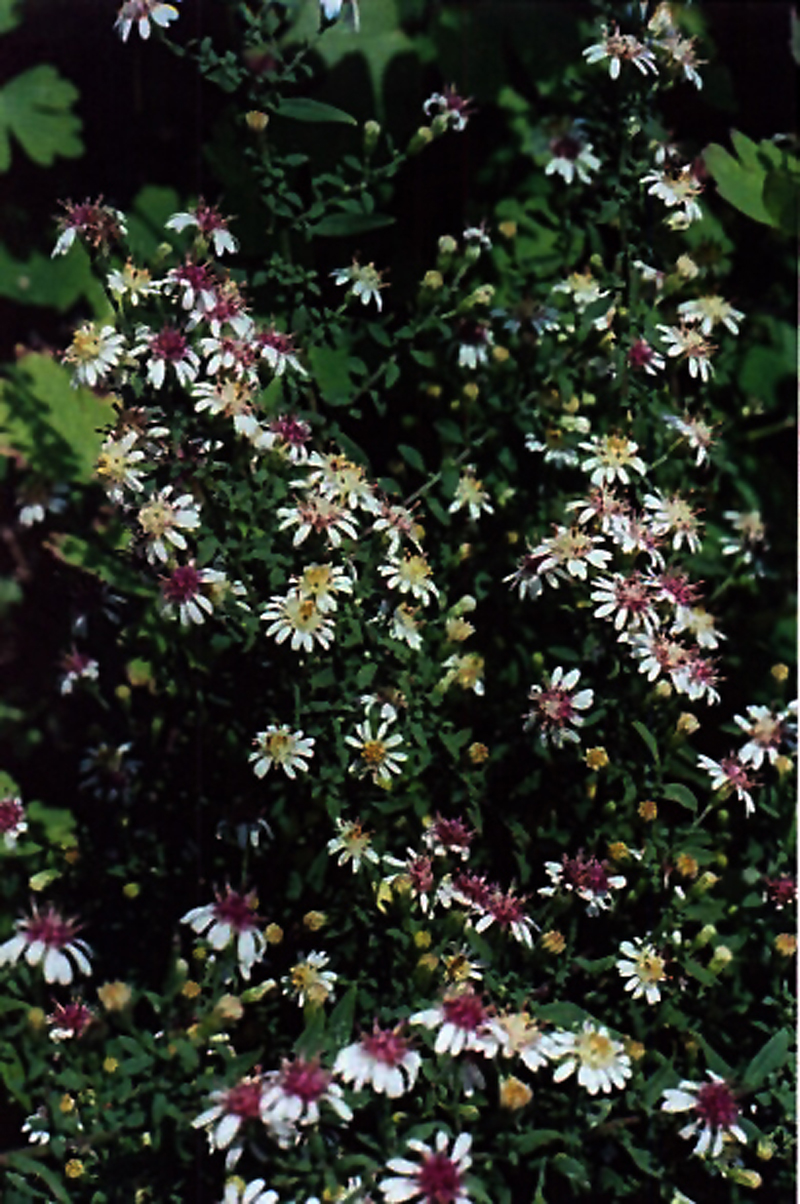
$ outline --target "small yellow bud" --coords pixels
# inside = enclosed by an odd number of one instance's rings
[[[462,393],[467,400],[474,401],[479,397],[479,386],[474,382],[468,382],[463,388]]]
[[[414,942],[417,948],[424,950],[430,948],[431,942],[432,940],[430,932],[423,930],[417,932],[414,936]]]
[[[485,744],[478,742],[473,742],[468,749],[468,755],[471,762],[476,765],[482,764],[489,758],[489,749]]]
[[[133,882],[128,882],[123,887],[123,893],[127,899],[132,899],[137,898],[141,890],[140,884]]]
[[[691,713],[687,712],[682,712],[679,716],[676,725],[676,732],[681,735],[685,736],[689,736],[698,730],[700,724],[696,717]]]
[[[451,235],[444,235],[439,238],[438,245],[438,250],[441,255],[450,256],[456,253],[458,248],[456,240]]]
[[[216,1002],[214,1006],[214,1011],[222,1020],[238,1021],[244,1015],[244,1008],[242,1002],[237,996],[230,994],[224,994]]]
[[[707,945],[716,935],[716,927],[712,924],[705,924],[694,940],[694,945],[698,948]]]
[[[772,1159],[775,1152],[775,1148],[771,1141],[767,1138],[763,1138],[758,1141],[756,1149],[756,1155],[760,1160],[767,1161]]]
[[[697,860],[689,854],[681,853],[676,859],[676,868],[681,877],[694,880],[697,876],[699,871],[699,866]]]
[[[114,981],[98,988],[97,994],[104,1007],[109,1011],[121,1011],[130,1004],[132,996],[131,988],[126,984],[120,981]]]
[[[426,272],[422,282],[423,287],[432,291],[440,290],[443,287],[444,281],[442,274],[436,270],[430,270]]]
[[[670,697],[673,691],[671,683],[663,679],[662,681],[658,682],[654,691],[655,695],[659,698],[665,699]]]
[[[564,949],[566,945],[566,939],[560,931],[556,930],[549,930],[541,936],[541,943],[544,949],[549,952],[555,954],[560,954]]]
[[[589,769],[597,771],[609,765],[609,758],[605,748],[601,746],[599,746],[588,749],[584,757],[585,762]]]
[[[738,1184],[748,1188],[755,1189],[759,1188],[762,1183],[762,1177],[759,1172],[749,1169],[732,1166],[725,1173],[725,1177],[732,1180]]]
[[[75,1110],[75,1102],[73,1097],[66,1092],[61,1098],[59,1102],[59,1109],[62,1114],[68,1114]]]
[[[185,998],[190,999],[197,998],[201,993],[201,986],[195,981],[190,979],[185,982],[181,988],[181,993]]]
[[[491,353],[493,359],[498,363],[504,363],[510,358],[510,352],[506,347],[498,344],[498,345],[493,346]]]
[[[205,961],[208,957],[208,953],[207,949],[201,946],[196,946],[192,952],[192,956],[196,961],[201,962]]]
[[[712,958],[709,964],[709,970],[713,973],[719,973],[727,967],[733,959],[734,956],[731,950],[725,945],[719,945],[715,950]]]
[[[644,1057],[646,1050],[645,1045],[637,1040],[630,1038],[626,1038],[624,1042],[625,1051],[632,1060],[637,1061]]]
[[[515,1076],[511,1075],[500,1080],[499,1093],[499,1103],[502,1108],[512,1111],[523,1108],[531,1101],[533,1094],[529,1086]]]
[[[511,239],[517,234],[517,223],[512,220],[506,220],[498,224],[497,228],[499,232],[504,238]]]
[[[34,1007],[29,1010],[27,1018],[28,1025],[35,1030],[40,1030],[46,1025],[46,1015],[43,1009],[38,1007]]]
[[[770,671],[773,678],[780,683],[785,682],[789,676],[789,667],[783,663],[777,663],[772,666]]]
[[[103,1060],[103,1069],[106,1073],[111,1074],[115,1073],[119,1066],[118,1060],[113,1057],[109,1056]]]
[[[780,956],[788,958],[794,955],[797,949],[797,939],[793,934],[787,933],[781,933],[776,936],[774,943],[774,947]]]
[[[259,110],[249,110],[245,116],[245,120],[248,127],[253,133],[262,133],[266,129],[269,122],[269,115]]]
[[[281,927],[275,923],[271,923],[266,927],[264,935],[269,945],[277,945],[282,942],[284,934]]]
[[[781,777],[793,771],[794,766],[791,758],[782,754],[775,758],[774,766]]]
[[[625,843],[621,841],[609,843],[607,847],[609,858],[614,861],[620,861],[630,859],[630,851]]]
[[[321,930],[327,922],[327,917],[325,913],[313,910],[306,913],[303,917],[302,923],[309,931],[314,932]]]
[[[652,800],[643,800],[638,807],[638,814],[647,822],[652,822],[657,818],[658,810],[656,802]]]
[[[710,871],[705,871],[700,877],[692,889],[694,894],[705,894],[715,886],[719,880],[719,876]]]
[[[407,154],[412,155],[418,154],[434,140],[434,130],[429,127],[421,126],[412,137],[407,147]]]
[[[436,384],[430,384],[425,388],[426,395],[434,399],[438,399],[442,393],[442,389],[440,385]]]
[[[424,953],[419,959],[417,964],[419,969],[431,972],[435,970],[438,964],[438,958],[435,954],[429,953]]]
[[[578,397],[572,396],[569,400],[563,403],[563,408],[567,413],[572,414],[577,413],[580,407],[580,401]]]
[[[70,1159],[66,1164],[64,1169],[66,1177],[74,1179],[80,1178],[84,1172],[84,1165],[79,1159]]]

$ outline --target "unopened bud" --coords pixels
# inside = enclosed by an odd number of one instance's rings
[[[719,973],[727,967],[733,959],[733,953],[726,945],[720,945],[715,950],[712,958],[709,964],[709,969],[711,973]]]
[[[372,154],[376,146],[381,133],[381,126],[376,120],[369,120],[364,124],[363,133],[363,143],[364,153],[367,157]]]
[[[259,110],[249,110],[245,116],[245,120],[248,127],[253,133],[262,133],[267,127],[269,120],[268,114]]]
[[[421,126],[412,137],[408,145],[407,150],[407,155],[415,155],[419,153],[433,141],[434,137],[433,131],[429,127]]]

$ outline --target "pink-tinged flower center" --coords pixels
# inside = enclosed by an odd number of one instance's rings
[[[564,725],[572,718],[574,711],[571,693],[559,687],[550,687],[543,690],[537,702],[537,706],[545,719],[554,725]]]
[[[460,819],[450,820],[438,817],[434,825],[434,832],[436,841],[447,848],[456,849],[468,849],[474,835]]]
[[[409,863],[408,872],[413,888],[417,893],[425,893],[431,889],[434,879],[429,858],[421,856],[415,858]]]
[[[73,649],[73,650],[63,655],[61,663],[63,670],[67,673],[81,675],[92,663],[92,659],[88,656]]]
[[[162,592],[165,599],[169,602],[180,604],[188,601],[200,592],[202,581],[201,575],[195,567],[191,565],[177,567],[168,578],[162,582]]]
[[[228,1091],[225,1096],[224,1106],[227,1113],[248,1119],[254,1119],[259,1118],[262,1093],[261,1083],[257,1080],[243,1080]]]
[[[637,340],[630,347],[628,353],[628,363],[633,367],[644,367],[651,363],[655,354],[653,350],[645,340]]]
[[[468,320],[464,320],[459,324],[458,333],[459,340],[463,344],[471,346],[482,346],[488,341],[488,327],[484,324]]]
[[[746,769],[733,757],[723,758],[720,762],[720,767],[728,781],[734,786],[739,788],[746,789],[753,785],[753,783]]]
[[[439,1152],[424,1158],[422,1165],[416,1176],[419,1187],[423,1194],[423,1199],[431,1204],[454,1204],[460,1193],[462,1179],[457,1166],[446,1154]]]
[[[486,1013],[480,998],[472,992],[465,992],[456,996],[443,1001],[443,1009],[446,1022],[451,1023],[456,1027],[470,1031],[476,1031],[485,1022]]]
[[[214,913],[217,919],[229,925],[238,932],[244,931],[256,927],[258,923],[258,918],[254,913],[254,896],[250,894],[246,896],[231,891],[223,898],[218,900],[214,905]]]
[[[181,282],[187,284],[197,291],[210,289],[213,285],[207,268],[203,265],[188,262],[175,269],[174,277]]]
[[[466,899],[468,903],[481,907],[487,906],[490,896],[490,890],[484,878],[471,874],[460,874],[454,880],[454,889]]]
[[[297,1096],[307,1103],[318,1100],[326,1091],[330,1081],[330,1075],[320,1067],[317,1061],[306,1061],[299,1057],[292,1063],[285,1066],[282,1075],[282,1086],[285,1093]]]
[[[269,347],[275,350],[279,355],[289,355],[294,353],[295,349],[291,337],[276,330],[272,329],[270,330],[261,332],[259,336],[259,343],[263,346]]]
[[[619,605],[635,614],[647,613],[651,605],[649,588],[637,575],[616,584],[615,589],[616,599]]]
[[[689,582],[688,578],[684,574],[667,572],[661,575],[658,580],[661,588],[676,605],[691,607],[696,604],[699,594],[698,586]]]
[[[271,429],[282,439],[291,446],[300,447],[304,445],[310,437],[310,429],[307,424],[290,415],[276,418],[270,425]]]
[[[404,1058],[408,1050],[407,1041],[394,1030],[381,1030],[376,1025],[372,1034],[362,1037],[361,1044],[365,1052],[377,1061],[392,1067],[402,1064]]]
[[[15,831],[23,819],[24,815],[24,809],[20,800],[10,797],[0,799],[0,834]]]
[[[571,160],[576,160],[581,152],[581,145],[576,139],[567,135],[551,142],[550,147],[552,154],[557,158],[561,158]]]
[[[151,340],[150,348],[155,358],[174,363],[183,359],[187,349],[187,340],[175,327],[166,326]]]
[[[495,921],[503,927],[507,927],[514,923],[518,923],[527,919],[521,905],[523,901],[511,895],[505,895],[499,892],[492,896],[489,905],[489,910]]]
[[[80,1036],[92,1022],[93,1015],[90,1009],[82,1004],[73,1002],[66,1005],[56,1003],[54,1011],[48,1018],[48,1022],[54,1027],[69,1031],[76,1036]]]
[[[36,914],[31,919],[24,921],[22,926],[25,932],[27,940],[31,943],[40,942],[49,948],[60,949],[66,947],[75,936],[76,928],[75,920],[63,920],[60,915],[51,908],[43,915]]]
[[[702,1085],[697,1095],[696,1111],[705,1123],[715,1128],[727,1128],[736,1123],[740,1110],[728,1085],[723,1082],[713,1082]]]
[[[210,234],[217,230],[227,230],[227,223],[212,206],[201,204],[197,209],[195,215],[199,230],[205,235]]]
[[[596,894],[606,894],[609,889],[609,884],[606,865],[597,861],[594,857],[585,862],[581,857],[573,859],[566,859],[564,867],[566,875],[575,888],[588,890]]]
[[[783,876],[775,879],[765,878],[767,890],[770,899],[780,908],[793,902],[796,898],[797,890],[795,881],[790,876]],[[0,831],[2,827],[0,822]]]

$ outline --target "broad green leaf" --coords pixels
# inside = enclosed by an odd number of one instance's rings
[[[151,262],[156,258],[159,248],[168,238],[169,232],[165,231],[165,222],[182,207],[177,192],[172,188],[148,184],[137,193],[127,218],[128,235],[127,242],[133,257]]]
[[[0,243],[0,294],[16,303],[51,307],[62,313],[73,308],[81,299],[88,301],[97,318],[109,313],[109,303],[103,288],[92,273],[91,262],[84,248],[76,243],[68,255],[55,258],[35,252],[25,261],[16,261],[4,246]]]
[[[347,404],[357,389],[350,375],[350,357],[346,350],[318,346],[309,348],[308,353],[312,371],[324,400],[334,406]]]
[[[691,790],[683,784],[677,783],[669,783],[662,787],[661,793],[663,797],[676,802],[690,810],[696,812],[698,808],[697,798]]]
[[[737,131],[732,131],[732,140],[740,158],[735,158],[719,144],[710,144],[703,153],[705,166],[716,182],[720,195],[741,212],[755,220],[770,226],[777,226],[778,222],[769,212],[764,202],[763,194],[766,177],[766,169],[759,159],[757,145]]]
[[[743,1076],[743,1081],[748,1088],[753,1089],[759,1088],[769,1074],[782,1068],[788,1060],[788,1052],[792,1042],[792,1035],[788,1030],[783,1029],[774,1034],[767,1041],[750,1062]]]
[[[583,1164],[569,1155],[559,1151],[552,1160],[552,1166],[571,1181],[584,1190],[589,1190],[591,1186],[586,1170]]]
[[[58,1174],[41,1160],[24,1153],[12,1150],[6,1156],[6,1164],[28,1176],[34,1176],[41,1179],[51,1193],[53,1200],[63,1204],[70,1204],[70,1198]]]
[[[346,237],[382,228],[394,224],[395,218],[389,215],[381,214],[340,213],[327,216],[309,227],[310,232],[318,236],[335,237]]]
[[[84,388],[72,388],[69,370],[44,354],[28,354],[8,371],[8,378],[0,381],[0,454],[21,454],[32,468],[55,480],[87,483],[91,480],[103,438],[102,432],[115,418],[110,398],[101,398]]]
[[[305,122],[324,123],[338,123],[356,125],[356,120],[352,115],[337,107],[306,97],[296,97],[292,98],[280,98],[276,112],[278,116]]]
[[[74,832],[76,821],[72,812],[68,809],[48,807],[38,801],[32,801],[27,808],[27,815],[31,822],[41,826],[44,830],[48,842],[55,846],[62,848],[74,847],[78,842]]]
[[[0,0],[0,34],[8,33],[20,24],[21,17],[18,11],[20,4],[20,0]]]
[[[353,984],[336,1005],[330,1015],[327,1027],[327,1039],[330,1048],[338,1050],[347,1044],[352,1032],[357,994],[357,987]]]
[[[41,166],[50,166],[57,157],[76,158],[83,154],[84,148],[80,135],[82,120],[70,110],[80,94],[77,89],[50,64],[41,64],[11,79],[0,91],[0,172],[8,170],[11,162],[10,135],[14,136],[30,159]]]

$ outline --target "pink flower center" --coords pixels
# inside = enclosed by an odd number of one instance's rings
[[[228,1091],[225,1096],[225,1109],[227,1113],[245,1118],[255,1119],[259,1117],[262,1092],[261,1082],[257,1080],[243,1080]]]
[[[258,923],[258,918],[254,913],[252,895],[244,896],[235,892],[230,891],[225,898],[218,900],[214,905],[214,914],[221,921],[228,924],[238,932],[244,931],[256,927]]]
[[[19,799],[8,797],[0,800],[0,833],[5,833],[13,831],[18,827],[24,816],[24,809]]]
[[[273,349],[281,355],[291,355],[295,350],[291,337],[276,330],[272,330],[264,331],[259,335],[259,341],[262,346],[266,346]]]
[[[300,447],[306,443],[310,436],[310,430],[307,424],[290,415],[286,415],[275,419],[270,425],[271,429],[282,439],[291,446]]]
[[[320,1067],[317,1061],[307,1061],[299,1058],[285,1067],[282,1076],[282,1088],[288,1094],[297,1096],[307,1103],[318,1100],[325,1092],[330,1080],[330,1075]]]
[[[720,766],[726,777],[731,784],[740,788],[747,789],[753,784],[746,769],[734,757],[723,758],[720,762]]]
[[[459,325],[458,332],[458,336],[461,343],[470,346],[483,346],[488,340],[488,327],[484,324],[468,320],[463,320]]]
[[[430,859],[422,856],[413,859],[409,864],[408,869],[408,873],[412,884],[412,888],[418,893],[425,893],[430,890],[433,885],[433,876]]]
[[[486,907],[490,898],[490,890],[484,878],[471,874],[461,874],[454,879],[454,886],[457,892],[461,895],[470,903],[480,907]]]
[[[628,353],[628,363],[633,367],[644,367],[652,362],[655,353],[648,343],[644,340],[637,340],[630,347]]]
[[[190,286],[197,291],[210,289],[212,285],[208,270],[204,265],[188,262],[175,269],[174,275],[177,280]]]
[[[436,842],[450,849],[467,849],[471,842],[473,834],[460,819],[450,820],[438,817],[434,825],[434,833]]]
[[[202,204],[197,207],[195,215],[199,230],[205,235],[211,234],[216,230],[223,230],[227,229],[227,223],[213,207]]]
[[[197,569],[191,565],[177,567],[170,576],[162,583],[162,592],[165,599],[169,602],[180,604],[189,600],[198,594],[202,583],[202,579]]]
[[[489,909],[494,919],[502,927],[507,927],[514,923],[518,923],[527,919],[521,905],[522,901],[510,894],[506,895],[499,892],[493,895],[489,904]]]
[[[382,1030],[376,1027],[371,1035],[362,1037],[361,1044],[366,1053],[377,1061],[389,1066],[393,1067],[402,1063],[408,1049],[407,1041],[394,1030]]]
[[[620,606],[627,609],[636,615],[648,612],[651,605],[649,587],[637,576],[633,576],[618,583],[615,588],[616,599]]]
[[[723,1082],[712,1082],[703,1085],[698,1092],[696,1107],[696,1111],[705,1123],[715,1128],[728,1128],[736,1122],[740,1110],[728,1085]]]
[[[460,1194],[461,1184],[461,1176],[454,1162],[445,1153],[436,1153],[425,1158],[416,1176],[423,1198],[431,1204],[454,1204]]]
[[[676,605],[691,607],[698,601],[698,586],[689,582],[688,578],[684,574],[676,573],[664,573],[659,578],[659,584],[661,588]]]
[[[788,876],[784,876],[775,879],[765,878],[768,893],[771,900],[780,908],[794,901],[797,891],[795,880]],[[0,831],[3,826],[0,822]]]
[[[565,136],[551,142],[550,147],[552,154],[557,158],[562,158],[570,160],[576,160],[580,154],[581,148],[580,144],[576,139],[569,136]]]
[[[50,1024],[61,1029],[71,1031],[73,1035],[80,1036],[91,1023],[93,1019],[92,1011],[83,1004],[73,1002],[66,1005],[56,1004],[54,1012],[47,1018]]]
[[[29,943],[40,942],[49,948],[61,949],[67,946],[74,937],[76,929],[75,921],[69,920],[64,920],[55,910],[49,909],[45,915],[35,915],[29,920],[24,921],[23,927]]]
[[[543,690],[537,702],[538,707],[546,721],[553,725],[563,726],[572,718],[574,711],[571,693],[559,687],[550,687]]]
[[[166,326],[151,340],[150,348],[155,358],[174,363],[183,359],[187,349],[187,339],[173,327]]]
[[[599,862],[593,857],[586,861],[579,857],[574,859],[567,859],[564,866],[566,875],[575,888],[588,890],[595,894],[606,894],[610,888],[605,864]]]
[[[442,1002],[446,1021],[459,1028],[474,1032],[485,1022],[486,1016],[485,1010],[479,997],[471,992],[465,992]]]

